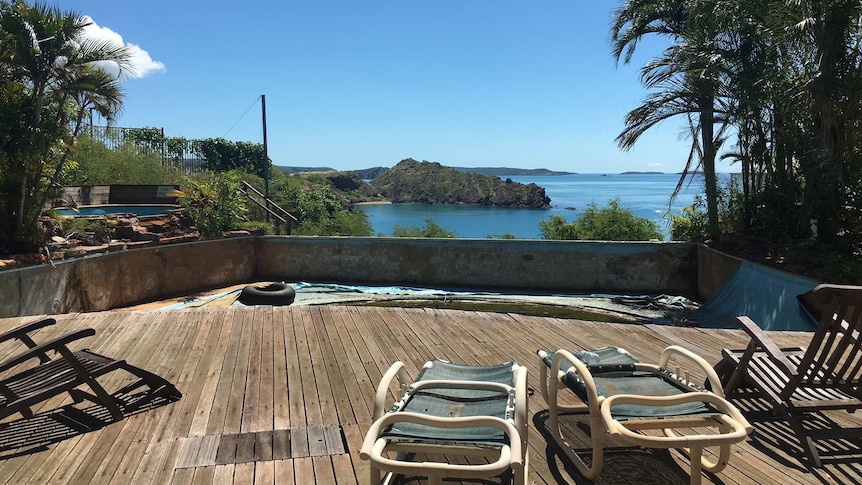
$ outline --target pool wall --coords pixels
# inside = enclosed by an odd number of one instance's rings
[[[116,204],[120,205],[135,204],[176,204],[177,198],[168,196],[171,190],[179,189],[179,185],[98,185],[94,186],[62,186],[63,198],[75,205],[97,205]]]
[[[712,295],[701,292],[701,281],[711,289],[724,274],[730,275],[740,261],[691,243],[617,243],[607,242],[381,238],[266,236],[234,238],[166,245],[84,257],[55,263],[0,272],[0,317],[100,311],[258,280],[306,281],[419,286],[445,288],[500,289],[529,292],[670,294],[706,298]]]
[[[274,279],[373,284],[542,291],[652,294],[657,293],[696,296],[697,280],[696,246],[684,243],[627,243],[580,241],[520,241],[485,239],[448,239],[277,237],[262,237],[257,242],[256,261],[257,275],[263,279]]]

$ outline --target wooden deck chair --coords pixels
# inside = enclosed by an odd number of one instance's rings
[[[566,350],[551,351],[539,350],[540,364],[540,391],[549,406],[548,431],[567,457],[587,479],[596,479],[603,469],[604,438],[605,432],[635,446],[665,449],[677,448],[689,455],[691,463],[691,484],[700,484],[702,470],[715,473],[721,471],[728,463],[731,445],[745,439],[751,428],[740,412],[720,395],[705,391],[690,381],[688,372],[667,370],[671,359],[685,360],[694,364],[717,385],[719,381],[711,366],[702,358],[681,347],[671,346],[663,351],[657,365],[643,363],[622,348],[608,347],[577,356]],[[589,429],[591,448],[591,462],[588,466],[564,437],[560,417],[566,414],[584,414],[589,416]],[[711,461],[703,455],[703,450],[710,447],[718,447],[717,459]],[[564,393],[572,392],[579,402],[573,404]],[[663,430],[661,434],[645,434],[645,430]]]
[[[31,333],[48,326],[56,324],[56,320],[52,318],[43,318],[45,319],[36,320],[20,326],[6,332],[0,335],[0,343],[13,340],[18,340],[29,348],[33,348],[38,345],[29,333]],[[39,356],[40,361],[45,362],[51,359],[46,353]]]
[[[115,420],[123,419],[123,413],[116,399],[106,391],[96,378],[117,370],[124,370],[140,379],[117,391],[117,395],[126,394],[139,387],[146,385],[150,390],[139,399],[161,396],[168,398],[178,398],[182,395],[173,385],[158,375],[133,366],[125,362],[95,353],[87,349],[72,351],[67,345],[96,333],[93,329],[80,330],[37,345],[26,333],[53,323],[53,321],[39,321],[21,327],[1,336],[13,335],[26,343],[29,349],[10,358],[0,364],[0,419],[19,413],[25,418],[32,418],[34,414],[30,407],[67,391],[77,404],[85,399],[103,405]]]
[[[725,394],[731,397],[741,394],[742,390],[752,388],[772,405],[774,412],[786,418],[799,439],[806,456],[814,467],[821,467],[821,460],[813,440],[819,438],[845,438],[862,436],[862,428],[843,429],[835,427],[815,430],[807,429],[803,419],[806,413],[823,410],[845,410],[849,412],[862,408],[862,390],[859,385],[862,367],[862,286],[820,285],[811,292],[814,305],[812,313],[818,314],[819,323],[807,348],[780,348],[747,316],[738,317],[737,321],[752,339],[745,350],[723,350],[723,360],[716,365],[716,371],[721,375]]]
[[[468,366],[435,359],[426,363],[415,380],[410,378],[403,363],[396,361],[384,375],[377,389],[373,417],[374,421],[366,435],[360,454],[361,458],[370,461],[371,483],[381,483],[381,477],[388,483],[395,475],[424,476],[432,484],[440,484],[444,478],[483,479],[503,475],[519,485],[525,484],[528,466],[527,443],[527,407],[526,368],[511,362],[494,366]],[[432,454],[442,459],[438,462],[415,462],[410,459],[416,453]],[[397,378],[399,387],[395,402],[387,408],[386,403],[391,384]],[[464,457],[478,456],[487,458],[475,464],[464,464]]]

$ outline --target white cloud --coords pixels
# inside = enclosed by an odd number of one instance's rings
[[[662,169],[667,167],[668,166],[664,163],[658,162],[651,162],[647,165],[651,168],[657,169],[662,168]]]
[[[97,24],[89,17],[84,17],[91,22],[84,30],[85,38],[106,41],[118,46],[124,46],[130,51],[131,57],[130,62],[133,72],[128,72],[122,73],[122,79],[135,78],[140,78],[155,72],[162,72],[166,70],[165,66],[162,62],[153,60],[148,52],[137,45],[124,42],[121,35],[106,27],[102,27]],[[119,66],[112,62],[106,62],[102,64],[103,69],[120,77]]]

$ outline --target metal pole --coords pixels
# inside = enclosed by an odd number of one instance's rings
[[[263,137],[263,159],[262,163],[263,171],[263,175],[265,186],[265,201],[267,209],[270,209],[270,189],[269,185],[270,179],[268,158],[267,135],[266,108],[265,95],[261,95],[262,115]],[[266,222],[270,222],[270,215],[269,211],[266,211]]]

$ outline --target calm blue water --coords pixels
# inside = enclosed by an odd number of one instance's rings
[[[636,216],[650,219],[658,223],[667,236],[667,228],[661,217],[668,209],[668,202],[679,178],[679,174],[575,174],[566,176],[510,177],[513,181],[524,183],[535,183],[544,188],[551,199],[552,209],[526,209],[437,204],[396,204],[362,205],[356,206],[368,215],[375,234],[392,235],[395,225],[424,227],[426,218],[431,217],[437,224],[463,238],[484,238],[508,233],[524,239],[540,239],[539,222],[554,214],[562,215],[570,221],[592,201],[602,208],[613,198],[619,196],[623,207],[633,211]],[[671,207],[673,213],[678,213],[679,209],[693,203],[695,196],[703,192],[702,176],[698,176],[686,184]]]
[[[111,205],[89,206],[82,206],[77,209],[69,208],[59,208],[54,210],[58,215],[65,216],[86,216],[109,215],[125,214],[130,213],[140,216],[161,215],[166,214],[168,209],[177,209],[176,205],[162,205]]]

